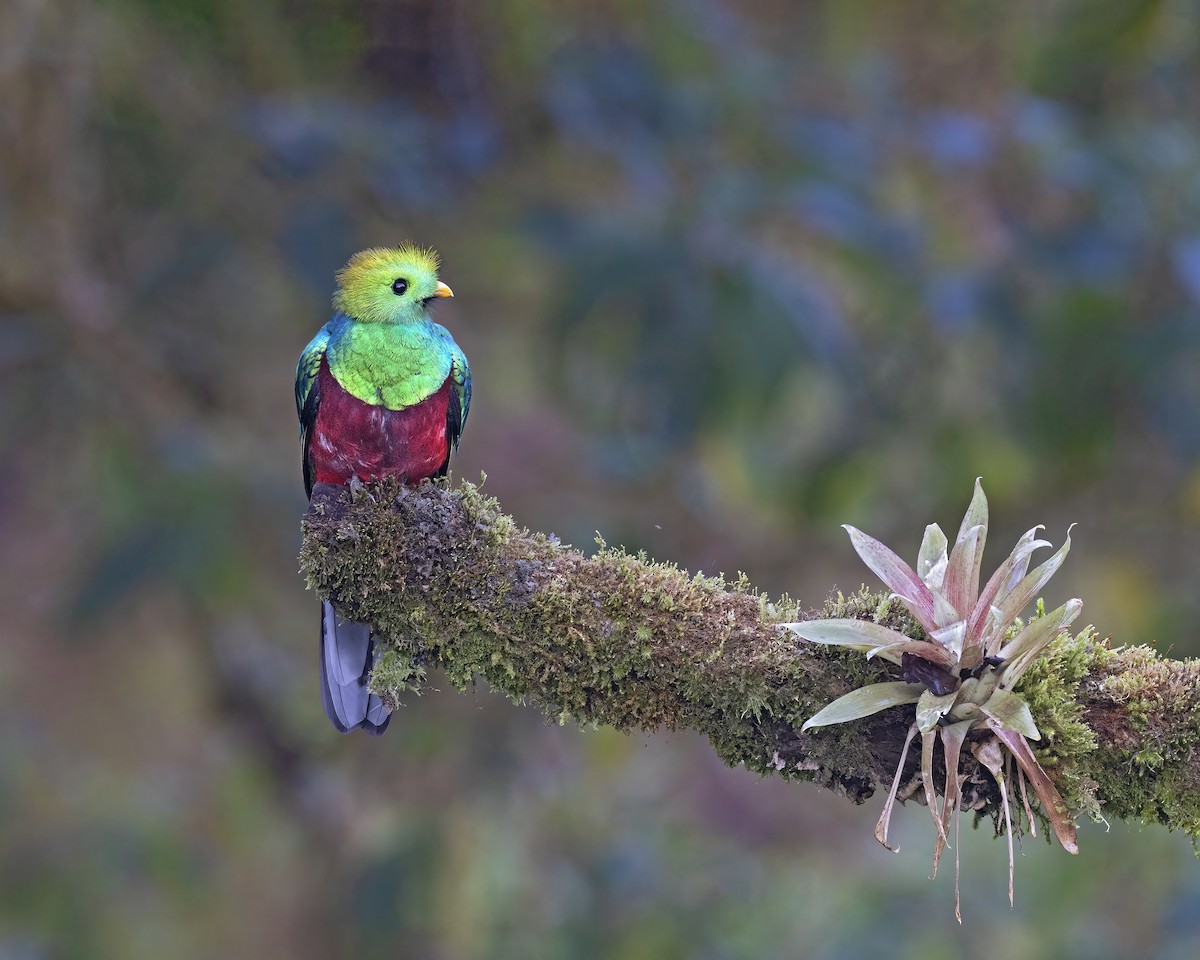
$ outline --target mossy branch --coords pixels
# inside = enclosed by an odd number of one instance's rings
[[[460,690],[480,676],[518,702],[532,703],[559,722],[608,725],[621,730],[692,729],[706,735],[723,761],[757,772],[816,782],[861,803],[892,779],[912,709],[891,709],[868,719],[802,734],[802,722],[835,698],[864,683],[896,678],[892,665],[835,649],[805,645],[780,624],[814,615],[870,618],[915,637],[921,630],[900,606],[870,592],[832,600],[818,613],[757,593],[743,580],[733,584],[604,547],[591,556],[520,527],[474,485],[431,483],[414,490],[388,482],[352,494],[342,487],[317,487],[305,521],[300,566],[316,593],[334,598],[345,615],[372,623],[390,645],[374,671],[373,687],[393,705],[421,685],[426,665],[438,665]],[[1043,736],[1037,755],[1074,811],[1113,819],[1137,819],[1200,834],[1200,661],[1166,659],[1143,647],[1114,649],[1089,628],[1062,641],[1023,678],[1021,687]],[[996,815],[999,800],[990,777],[965,763],[964,799],[983,815]]]

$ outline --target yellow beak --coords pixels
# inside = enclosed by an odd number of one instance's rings
[[[439,281],[435,290],[434,297],[453,297],[454,295],[450,287],[446,284]]]

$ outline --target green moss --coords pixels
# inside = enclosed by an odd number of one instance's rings
[[[394,711],[403,701],[403,694],[410,692],[419,695],[426,678],[425,668],[415,662],[411,652],[402,650],[392,645],[382,651],[372,672],[371,689]]]
[[[1105,676],[1099,683],[1103,694],[1119,707],[1098,752],[1100,791],[1106,810],[1119,817],[1135,817],[1146,822],[1160,822],[1187,831],[1194,839],[1200,836],[1200,773],[1193,762],[1200,739],[1200,663],[1194,660],[1178,661],[1161,658],[1148,647],[1129,647],[1114,651]]]

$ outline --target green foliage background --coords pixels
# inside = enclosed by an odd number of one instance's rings
[[[818,603],[833,584],[853,589],[864,577],[837,524],[849,521],[914,556],[925,522],[954,523],[981,473],[993,503],[992,559],[1027,526],[1043,520],[1056,543],[1071,520],[1082,523],[1051,602],[1083,596],[1086,618],[1117,639],[1195,653],[1200,454],[1200,12],[1183,0],[912,4],[585,0],[116,0],[108,4],[15,0],[0,7],[0,432],[7,477],[0,498],[0,567],[6,600],[0,666],[0,957],[702,957],[1194,957],[1200,947],[1200,874],[1186,839],[1120,825],[1084,830],[1078,860],[1027,839],[1013,914],[1005,907],[1004,851],[981,830],[964,839],[964,929],[953,926],[951,878],[927,882],[927,814],[901,811],[899,858],[869,838],[876,811],[722,767],[699,739],[552,728],[488,692],[415,698],[381,741],[333,736],[317,705],[315,604],[294,572],[302,498],[290,383],[297,354],[327,315],[333,272],[358,247],[409,239],[437,246],[456,297],[439,312],[473,360],[477,396],[456,473],[477,478],[522,522],[584,545],[594,534],[706,572],[745,570],[757,585]]]

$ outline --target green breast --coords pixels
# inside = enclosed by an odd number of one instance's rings
[[[351,395],[366,403],[396,410],[420,403],[438,390],[450,374],[452,357],[442,338],[438,336],[432,322],[409,324],[371,323],[349,323],[338,336],[332,336],[326,353],[332,375]]]

